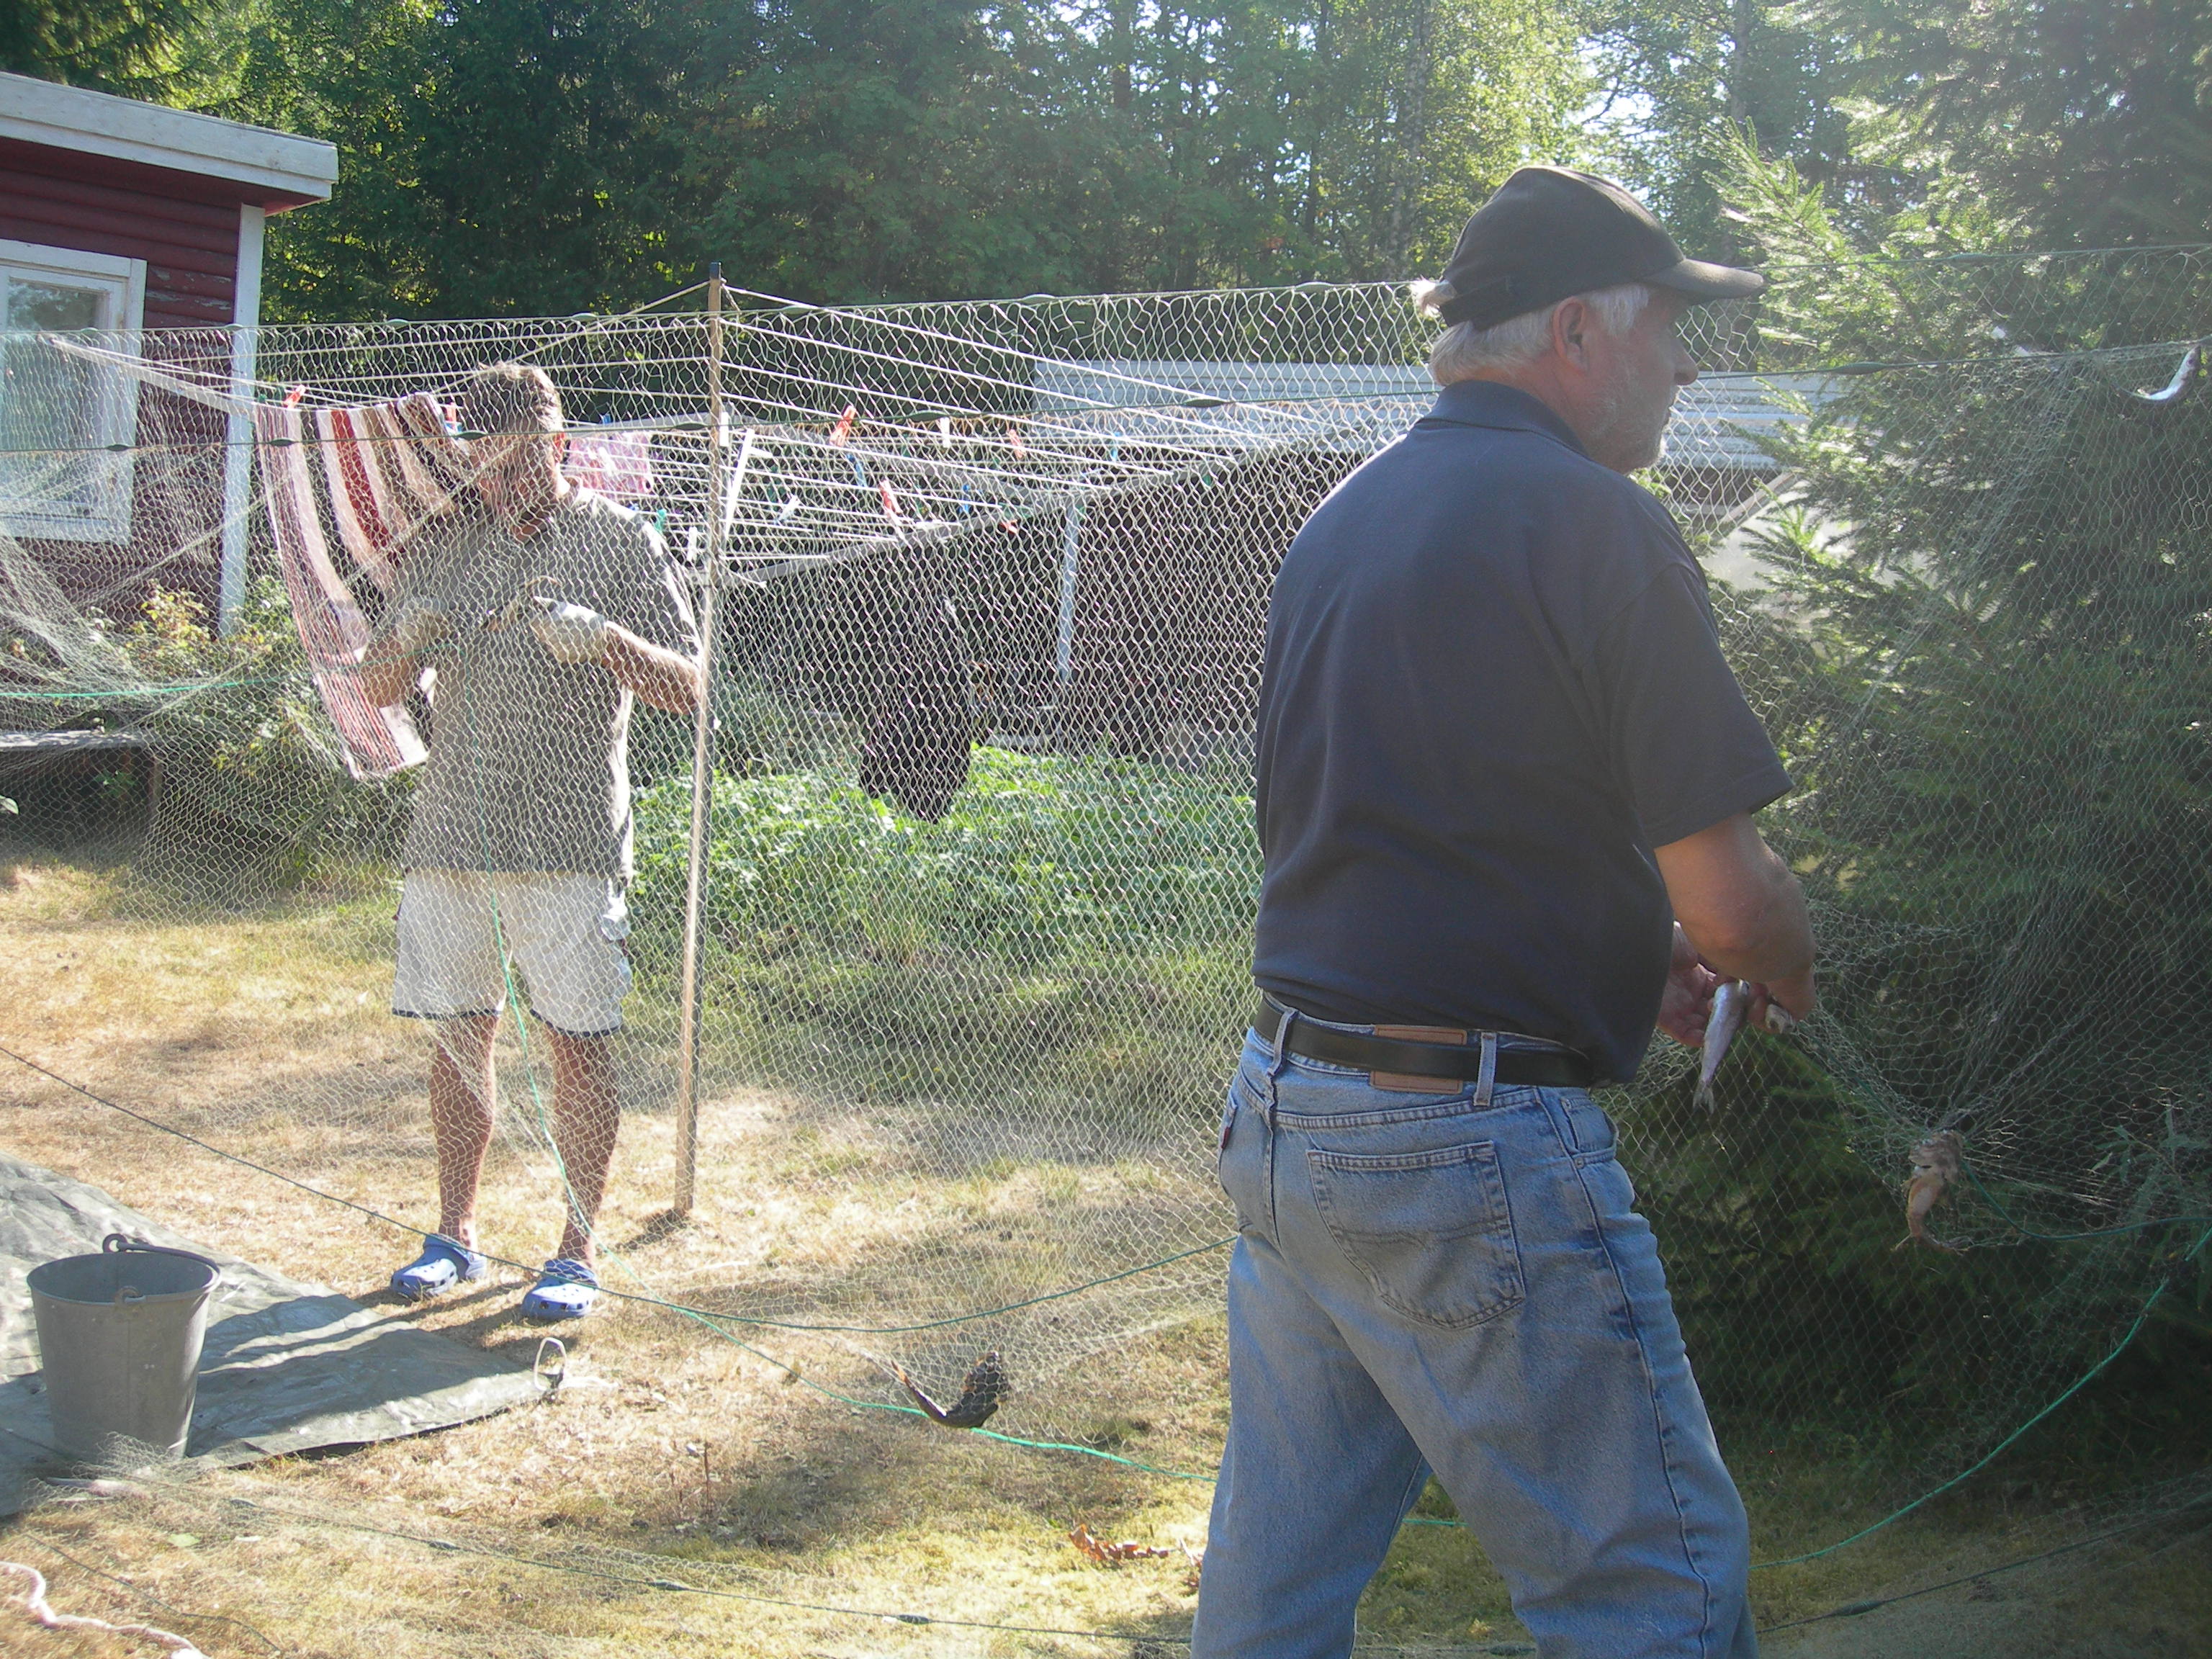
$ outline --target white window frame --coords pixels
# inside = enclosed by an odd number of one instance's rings
[[[5,282],[18,276],[99,288],[107,294],[105,343],[136,355],[143,327],[147,264],[142,259],[0,239],[0,325],[5,321]],[[117,456],[106,470],[97,505],[90,514],[20,506],[0,514],[0,529],[17,538],[124,544],[131,538],[133,458],[126,453]],[[118,374],[104,393],[94,441],[100,445],[135,444],[138,385],[133,377]]]

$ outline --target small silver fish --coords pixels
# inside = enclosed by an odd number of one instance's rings
[[[1693,1103],[1711,1109],[1714,1104],[1713,1084],[1721,1063],[1747,1021],[1754,995],[1750,983],[1739,979],[1724,981],[1716,989],[1702,1047],[1699,1078]],[[1784,1035],[1796,1029],[1796,1018],[1778,1002],[1769,1001],[1762,1022],[1763,1029],[1776,1035]]]
[[[1693,1104],[1711,1109],[1714,1105],[1713,1083],[1723,1060],[1746,1022],[1752,999],[1750,986],[1741,979],[1730,979],[1719,983],[1715,991],[1702,1045],[1700,1071]]]

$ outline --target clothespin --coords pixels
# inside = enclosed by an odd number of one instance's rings
[[[1009,440],[1013,457],[1017,461],[1025,459],[1026,451],[1018,426],[1010,424],[1008,429]]]
[[[939,447],[950,447],[952,439],[952,423],[949,416],[939,416],[936,422]]]
[[[861,488],[865,489],[870,481],[862,461],[856,456],[849,458],[857,482]]]
[[[842,447],[848,441],[856,421],[858,413],[856,405],[848,404],[830,434],[830,441],[834,445]]]
[[[285,407],[297,407],[304,398],[306,392],[305,385],[294,385],[287,392],[283,401]]]
[[[787,521],[796,511],[800,502],[795,493],[787,495],[776,514],[775,521],[780,524]]]
[[[879,495],[884,514],[890,519],[896,522],[902,515],[898,499],[886,481],[878,481]]]
[[[970,498],[971,484],[964,481],[961,487],[960,495],[957,510],[959,516],[964,518],[970,515],[973,510]]]

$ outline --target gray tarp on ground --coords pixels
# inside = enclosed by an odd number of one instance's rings
[[[187,1455],[216,1464],[237,1464],[301,1449],[404,1437],[474,1419],[523,1401],[538,1391],[529,1370],[509,1358],[465,1346],[325,1290],[204,1248],[122,1206],[100,1189],[0,1154],[0,1516],[16,1512],[27,1474],[53,1463],[27,1275],[32,1267],[61,1257],[98,1251],[106,1235],[118,1231],[140,1242],[192,1250],[218,1263],[222,1275],[210,1316]]]

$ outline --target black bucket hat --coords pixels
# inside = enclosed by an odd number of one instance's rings
[[[1756,272],[1685,258],[1668,233],[1641,204],[1609,180],[1567,168],[1539,165],[1518,169],[1467,222],[1443,276],[1455,293],[1437,308],[1443,321],[1486,328],[1577,295],[1637,281],[1678,292],[1700,301],[1749,296],[1763,289],[1765,279]]]

